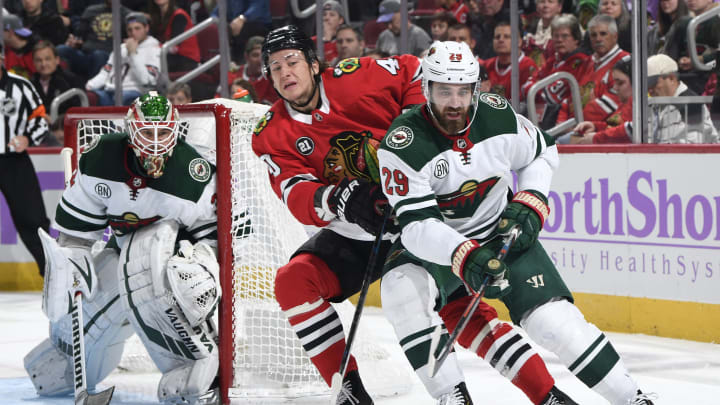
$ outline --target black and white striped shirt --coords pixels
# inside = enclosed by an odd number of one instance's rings
[[[22,77],[9,72],[2,67],[2,78],[0,78],[0,115],[3,119],[0,128],[0,154],[9,153],[8,144],[14,136],[23,135],[29,138],[30,145],[38,145],[44,138],[48,132],[47,122],[42,118],[46,113],[40,97],[38,93],[30,82]]]

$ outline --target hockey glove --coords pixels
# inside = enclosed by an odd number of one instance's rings
[[[384,209],[390,209],[388,202],[381,190],[380,186],[369,181],[361,178],[352,179],[344,178],[335,187],[331,192],[328,198],[327,203],[330,210],[341,220],[345,222],[357,224],[366,231],[371,234],[376,235],[382,225]]]
[[[508,268],[504,262],[496,258],[497,254],[487,247],[481,247],[475,240],[468,240],[457,247],[452,256],[452,271],[474,292],[478,291],[482,283],[486,276],[490,275],[490,282],[485,289],[485,297],[490,298],[499,298],[510,292],[511,288],[508,281],[505,277],[506,272]]]
[[[506,234],[515,224],[519,224],[522,232],[515,242],[512,249],[515,251],[524,251],[530,248],[536,241],[544,223],[549,214],[549,208],[547,204],[547,199],[542,193],[532,190],[527,190],[516,193],[512,200],[507,206],[500,217],[501,220],[497,228],[498,234]]]

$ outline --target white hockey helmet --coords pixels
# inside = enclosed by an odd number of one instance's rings
[[[430,82],[457,84],[472,84],[472,93],[471,104],[473,108],[473,114],[470,124],[474,118],[479,96],[480,70],[479,63],[466,43],[451,41],[434,41],[422,62],[423,77],[422,82],[423,93],[427,101],[431,114],[433,114],[431,106],[432,101],[430,87]],[[461,131],[465,131],[467,127]]]
[[[147,174],[155,178],[162,176],[166,161],[170,157],[177,142],[178,135],[180,131],[180,124],[177,110],[168,99],[154,91],[150,92],[136,99],[132,104],[125,118],[126,127],[129,133],[131,146]]]

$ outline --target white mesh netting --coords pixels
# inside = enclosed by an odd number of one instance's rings
[[[231,193],[232,212],[217,212],[231,219],[233,267],[220,272],[232,271],[233,291],[223,291],[223,300],[232,300],[233,320],[231,325],[219,325],[220,329],[232,328],[234,349],[232,354],[221,353],[221,361],[232,361],[234,375],[228,396],[239,402],[268,403],[283,401],[302,402],[303,398],[315,403],[330,391],[304,352],[295,334],[274,299],[273,284],[276,270],[287,262],[292,252],[307,239],[307,232],[292,216],[271,189],[266,165],[255,156],[250,146],[253,127],[267,110],[267,106],[215,99],[206,103],[220,103],[232,109],[230,135],[231,167],[230,184],[218,184],[218,193]],[[386,349],[372,343],[372,332],[361,325],[353,351],[358,361],[366,388],[374,395],[391,395],[404,392],[411,383],[408,368],[403,359],[392,358]],[[179,106],[180,118],[187,122],[184,132],[187,140],[207,159],[215,163],[216,122],[212,110],[190,112]],[[122,114],[93,113],[75,125],[79,151],[99,135],[123,129]],[[129,371],[147,371],[155,368],[138,339],[134,337],[126,347],[121,367]],[[352,304],[347,302],[335,306],[348,332],[354,309]]]

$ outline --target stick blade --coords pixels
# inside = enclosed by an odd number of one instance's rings
[[[80,393],[76,398],[75,405],[106,405],[110,404],[114,391],[115,386],[113,386],[103,391],[95,394],[90,394],[85,390]]]
[[[428,358],[428,374],[430,378],[433,378],[436,374],[441,364],[437,362],[437,358],[435,357],[435,353],[439,344],[440,338],[442,334],[442,325],[437,325],[434,330],[431,337],[431,341],[429,353]]]

